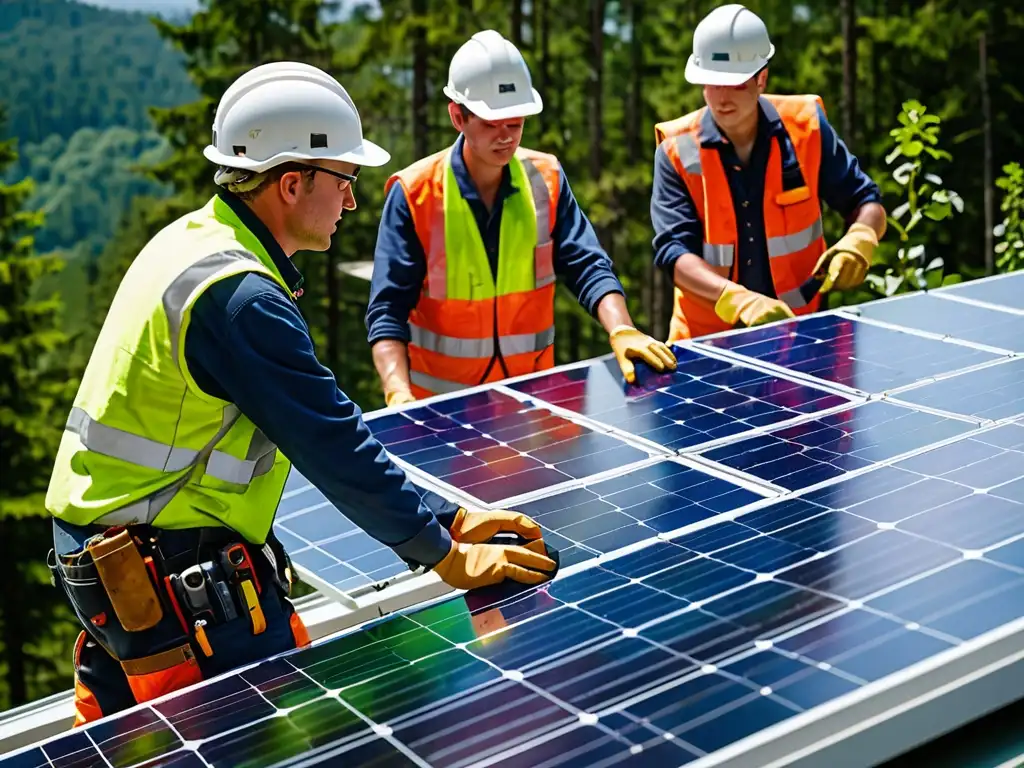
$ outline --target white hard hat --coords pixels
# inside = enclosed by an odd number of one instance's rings
[[[713,10],[696,27],[693,39],[693,51],[689,58],[685,71],[685,78],[689,83],[728,86],[742,84],[763,68],[774,55],[775,49],[771,42],[764,22],[754,13],[740,4],[728,4]]]
[[[533,115],[542,111],[542,100],[539,93],[533,88],[531,74],[519,50],[494,29],[476,33],[456,51],[450,64],[448,84],[443,89],[444,94],[453,101],[464,106],[483,120],[496,120]]]
[[[208,160],[222,166],[259,173],[288,161],[313,159],[345,161],[364,166],[381,166],[390,160],[390,153],[363,137],[360,116],[351,97],[335,78],[318,68],[298,62],[275,62],[257,67],[239,77],[226,91],[218,104],[213,127],[213,142],[202,152]]]

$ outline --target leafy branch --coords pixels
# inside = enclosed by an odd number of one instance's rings
[[[1003,165],[1003,175],[996,180],[995,185],[1006,192],[999,208],[1005,215],[1003,220],[994,229],[993,234],[1000,239],[994,250],[997,257],[996,266],[1000,272],[1011,272],[1024,268],[1024,169],[1017,161]]]

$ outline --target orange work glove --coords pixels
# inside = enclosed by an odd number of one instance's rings
[[[508,579],[527,584],[538,584],[552,577],[557,567],[553,560],[531,549],[538,542],[531,542],[530,547],[466,543],[453,541],[449,554],[433,568],[443,581],[454,588],[467,590],[496,584]]]
[[[670,348],[665,344],[631,326],[619,325],[612,330],[609,336],[610,343],[626,381],[632,384],[636,381],[634,359],[642,360],[658,372],[671,371],[676,369],[677,361]]]
[[[463,543],[483,543],[488,541],[500,532],[513,532],[526,539],[537,540],[542,539],[542,531],[538,524],[525,514],[507,510],[479,511],[470,511],[461,506],[449,531],[454,540]]]
[[[749,327],[784,319],[795,317],[793,311],[783,302],[749,290],[736,283],[729,281],[716,303],[715,310],[718,317],[731,326]]]
[[[832,289],[845,290],[856,287],[862,283],[870,265],[872,256],[878,245],[877,234],[873,228],[860,222],[855,222],[843,236],[821,256],[814,270],[815,276],[824,273],[824,278],[819,292],[824,293]]]

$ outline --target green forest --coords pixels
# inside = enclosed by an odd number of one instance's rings
[[[666,276],[653,270],[649,203],[655,145],[653,125],[703,105],[701,91],[682,77],[695,25],[718,2],[671,0],[381,0],[365,5],[314,0],[204,0],[196,15],[174,19],[97,8],[65,0],[8,0],[0,5],[0,234],[0,555],[21,588],[0,591],[0,710],[70,688],[74,621],[50,584],[44,561],[51,534],[42,499],[69,404],[120,276],[149,237],[179,215],[204,203],[214,191],[213,169],[202,156],[218,97],[232,80],[255,64],[284,59],[305,61],[333,72],[357,101],[367,135],[393,153],[390,165],[362,172],[357,189],[359,209],[346,217],[329,252],[295,255],[306,281],[302,304],[323,361],[335,372],[340,386],[367,411],[384,405],[362,324],[369,284],[347,272],[345,265],[372,259],[386,175],[454,141],[442,89],[452,53],[475,31],[494,27],[521,46],[546,109],[526,123],[524,145],[557,154],[627,289],[630,310],[639,325],[660,339],[666,337],[672,289]],[[891,224],[863,287],[831,298],[832,304],[851,303],[1024,267],[1024,137],[1013,118],[1024,110],[1024,12],[1007,3],[962,4],[946,0],[751,0],[747,4],[765,20],[777,51],[769,71],[768,92],[820,94],[838,132],[883,190]],[[607,352],[606,335],[563,288],[558,297],[557,361],[566,362]],[[834,212],[826,218],[826,236],[834,242],[843,224]]]

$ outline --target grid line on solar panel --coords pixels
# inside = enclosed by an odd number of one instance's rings
[[[367,418],[367,425],[395,461],[415,476],[432,480],[443,489],[456,492],[480,505],[505,503],[509,499],[560,485],[648,459],[655,452],[638,446],[625,436],[609,434],[556,414],[530,401],[521,401],[504,392],[491,389],[454,396],[409,409]]]
[[[373,538],[353,523],[328,501],[324,495],[293,468],[287,482],[275,518],[274,531],[295,565],[312,575],[327,588],[347,602],[364,592],[382,588],[389,583],[414,576],[413,572],[390,548]],[[416,487],[422,495],[424,489]]]
[[[839,313],[850,315],[864,321],[899,330],[909,330],[941,340],[956,342],[1001,354],[1024,353],[1024,313],[1003,308],[987,307],[965,302],[945,300],[935,294],[919,292],[841,308]]]
[[[1005,354],[981,350],[976,346],[950,339],[944,340],[910,329],[897,329],[835,311],[768,325],[710,336],[697,342],[702,347],[715,350],[727,357],[789,377],[829,384],[840,391],[858,395],[878,394],[960,370],[968,369],[999,358]]]
[[[1024,271],[1019,270],[1012,273],[982,278],[936,289],[930,293],[941,298],[957,301],[967,301],[1002,308],[1024,311]]]
[[[701,452],[698,458],[783,489],[793,491],[822,484],[909,456],[981,428],[981,422],[966,417],[933,413],[885,400],[873,400],[842,411]]]
[[[382,760],[414,760],[421,765],[463,765],[480,752],[530,765],[583,756],[587,765],[608,758],[652,758],[654,745],[671,740],[687,759],[722,747],[980,636],[1017,618],[1024,589],[1024,425],[1006,423],[825,487],[801,493],[670,541],[652,542],[499,603],[477,602],[468,594],[390,617],[321,645],[267,662],[48,743],[46,754],[122,768],[148,760],[154,750],[202,757],[216,768],[233,768],[254,755],[292,760],[322,747],[356,762],[374,750]],[[531,714],[513,722],[505,713],[525,707]]]
[[[626,384],[613,357],[557,369],[496,387],[519,397],[534,399],[555,412],[611,432],[646,441],[656,450],[692,451],[767,427],[803,419],[848,405],[852,399],[827,389],[792,380],[695,349],[676,345],[677,369],[673,372],[658,373],[639,365],[636,384]]]
[[[917,409],[927,409],[994,422],[1014,419],[1024,414],[1024,357],[1013,357],[968,372],[964,372],[900,391],[885,398],[890,401],[901,403]]]

